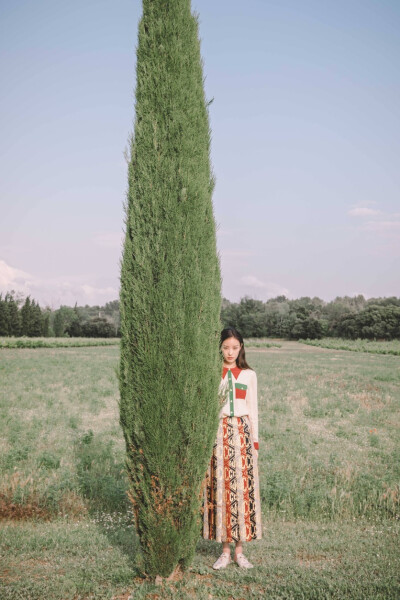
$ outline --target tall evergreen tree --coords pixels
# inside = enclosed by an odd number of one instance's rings
[[[140,23],[137,54],[136,117],[130,152],[126,209],[126,231],[121,270],[121,306],[120,419],[126,443],[128,472],[131,484],[129,494],[133,506],[144,559],[144,570],[149,575],[169,576],[174,570],[184,569],[191,563],[201,528],[200,510],[201,488],[218,426],[218,384],[220,377],[220,359],[218,345],[220,326],[220,274],[212,202],[213,178],[210,165],[210,134],[207,105],[205,101],[197,19],[191,13],[190,0],[143,0],[143,15]]]
[[[2,296],[0,293],[0,336],[10,336],[10,318],[8,306],[6,299],[2,300]]]
[[[42,317],[42,328],[41,335],[44,337],[49,337],[51,308],[47,307],[43,310]]]
[[[43,327],[43,321],[42,312],[40,307],[38,303],[33,300],[31,306],[31,316],[32,316],[30,325],[29,336],[34,337],[39,337],[42,335]]]
[[[18,304],[14,296],[14,292],[12,291],[7,293],[5,298],[8,304],[9,320],[9,335],[15,336],[19,336],[21,333],[21,316],[20,312],[18,308]]]
[[[24,336],[29,336],[30,334],[32,319],[32,307],[30,297],[31,296],[27,296],[21,310],[21,334]]]

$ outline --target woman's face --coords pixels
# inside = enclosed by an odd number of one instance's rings
[[[241,348],[241,344],[235,337],[230,337],[223,341],[221,347],[222,355],[223,353],[224,362],[228,365],[234,366],[235,363]]]

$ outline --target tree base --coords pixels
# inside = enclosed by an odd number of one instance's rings
[[[178,564],[175,568],[173,572],[167,577],[165,578],[159,575],[157,575],[155,579],[155,583],[156,585],[160,585],[165,581],[169,582],[172,581],[176,581],[182,579],[183,575],[183,572],[180,565]]]

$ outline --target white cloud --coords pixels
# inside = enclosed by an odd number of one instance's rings
[[[243,276],[239,281],[241,288],[246,287],[246,294],[251,295],[255,295],[261,291],[263,292],[262,295],[266,298],[271,298],[275,297],[279,295],[289,296],[289,290],[280,284],[275,282],[267,281],[263,281],[253,275],[249,275],[247,276]]]
[[[361,217],[366,216],[375,216],[381,214],[381,211],[368,208],[369,207],[356,207],[348,211],[348,213],[351,216]]]
[[[256,277],[251,275],[249,276],[245,276],[241,278],[240,283],[244,285],[256,288],[266,289],[267,288],[267,284]]]
[[[364,219],[356,225],[356,230],[363,232],[369,232],[376,234],[376,238],[382,240],[398,243],[399,241],[400,224],[399,213],[385,213],[379,210],[358,206],[348,211],[349,215],[357,217],[369,217],[368,219]]]
[[[35,279],[28,273],[20,269],[8,265],[5,261],[0,259],[0,291],[9,291],[14,288],[22,289],[23,292]]]
[[[99,303],[98,301],[99,297],[103,297],[115,299],[118,295],[119,291],[115,288],[110,286],[103,288],[96,287],[85,284],[81,286],[84,293],[88,299],[93,299],[93,302],[97,304]]]
[[[49,306],[54,309],[59,307],[61,304],[66,305],[73,306],[76,301],[79,305],[92,304],[102,305],[107,302],[118,298],[119,290],[114,286],[98,287],[87,283],[80,278],[69,276],[62,276],[54,278],[42,278],[34,276],[18,268],[13,267],[7,264],[5,260],[0,260],[0,292],[5,293],[14,289],[18,294],[25,296],[30,295],[32,299],[36,300],[42,307]]]
[[[394,232],[400,231],[400,221],[368,221],[363,225],[363,229],[370,231],[379,232],[379,233]]]

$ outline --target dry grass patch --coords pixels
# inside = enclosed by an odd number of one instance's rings
[[[348,393],[349,397],[359,403],[361,407],[365,409],[369,412],[372,410],[377,410],[381,409],[385,407],[387,403],[383,402],[382,398],[376,394],[376,390],[379,390],[379,387],[372,390],[368,390],[360,392],[352,393]],[[388,398],[390,402],[390,395]]]

